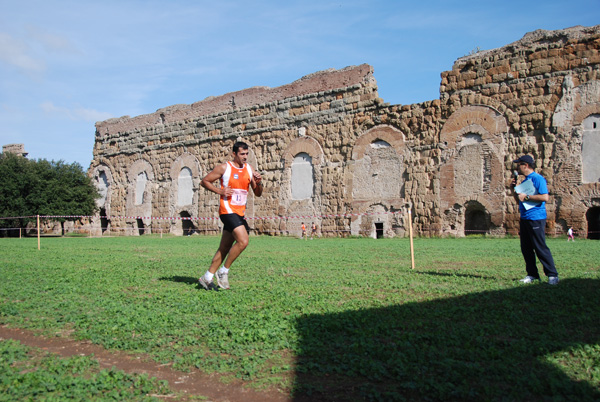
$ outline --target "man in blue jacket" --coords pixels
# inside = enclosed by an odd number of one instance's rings
[[[524,182],[517,186],[517,178],[514,179],[512,184],[515,199],[519,202],[520,218],[520,239],[521,249],[526,265],[527,276],[519,281],[526,283],[540,282],[540,278],[536,263],[536,255],[542,264],[544,272],[548,278],[551,285],[556,285],[559,281],[558,275],[551,252],[546,244],[545,235],[545,229],[547,216],[545,205],[549,199],[547,183],[544,177],[534,171],[535,163],[533,158],[528,155],[524,155],[513,161],[517,166],[518,173],[525,176]]]

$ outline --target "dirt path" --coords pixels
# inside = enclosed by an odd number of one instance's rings
[[[148,376],[167,381],[171,390],[181,392],[187,395],[202,395],[215,402],[289,402],[290,398],[276,391],[264,392],[259,392],[244,388],[241,382],[226,384],[221,383],[218,376],[208,375],[195,370],[188,373],[174,370],[169,366],[156,363],[144,356],[134,356],[118,351],[109,351],[97,345],[87,342],[76,341],[66,338],[48,338],[34,335],[31,331],[0,326],[0,339],[15,339],[25,345],[39,348],[66,357],[77,355],[92,355],[99,363],[101,368],[114,368],[130,373],[142,374],[146,372]]]

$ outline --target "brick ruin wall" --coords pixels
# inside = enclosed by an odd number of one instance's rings
[[[587,211],[600,207],[600,91],[600,27],[575,27],[557,31],[534,31],[513,44],[459,58],[450,71],[441,72],[440,99],[409,105],[389,105],[379,98],[371,65],[363,65],[319,72],[278,88],[255,87],[208,99],[189,105],[174,105],[144,116],[115,118],[97,123],[93,159],[88,172],[101,190],[100,215],[91,221],[97,234],[104,230],[147,228],[181,235],[189,224],[179,219],[163,220],[150,217],[175,217],[210,218],[192,220],[195,231],[216,231],[218,196],[199,187],[200,179],[216,165],[230,159],[231,145],[239,139],[251,146],[249,162],[263,174],[266,186],[262,197],[250,198],[247,213],[250,221],[257,233],[298,234],[301,221],[316,222],[322,235],[373,235],[381,228],[386,237],[406,235],[408,211],[412,212],[413,228],[418,235],[463,235],[474,229],[493,234],[517,233],[519,210],[509,191],[513,159],[526,152],[537,160],[537,170],[548,179],[551,200],[548,204],[548,231],[564,232],[569,225],[582,234],[588,230]]]

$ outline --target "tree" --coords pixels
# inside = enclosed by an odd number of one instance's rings
[[[33,216],[37,215],[52,216],[88,216],[94,214],[96,207],[95,201],[99,196],[97,189],[78,163],[67,164],[63,161],[49,161],[42,159],[35,161],[31,161],[21,156],[6,153],[0,155],[0,216],[4,217],[17,216]],[[22,219],[5,222],[13,224],[18,222],[19,227],[24,227],[29,219]],[[69,220],[74,220],[78,218],[54,218],[60,222],[64,235],[64,221]]]
[[[9,153],[4,153],[0,155],[0,217],[17,217],[26,216],[30,214],[25,202],[26,197],[29,187],[26,178],[30,169],[30,161],[25,158]],[[21,218],[15,219],[0,219],[0,226],[4,228],[24,227],[27,223],[27,219]],[[9,235],[6,230],[2,230],[1,235]]]

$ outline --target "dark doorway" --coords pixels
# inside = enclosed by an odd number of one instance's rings
[[[465,214],[465,224],[464,233],[465,235],[484,234],[489,231],[488,220],[487,215],[483,206],[477,202],[474,202],[467,206]]]
[[[137,219],[137,224],[138,232],[140,236],[145,234],[145,229],[144,224],[142,219]]]
[[[586,216],[588,226],[588,230],[587,239],[593,239],[600,240],[600,207],[592,207],[587,211]]]
[[[384,224],[381,222],[376,222],[375,224],[376,234],[376,238],[379,239],[383,238],[384,236]]]
[[[101,233],[104,234],[107,229],[108,231],[109,222],[110,222],[106,215],[106,211],[103,207],[100,211],[100,217],[101,229]]]
[[[196,229],[191,219],[188,219],[191,217],[189,213],[184,211],[180,213],[180,217],[182,218],[181,222],[184,236],[189,236],[194,233]]]

